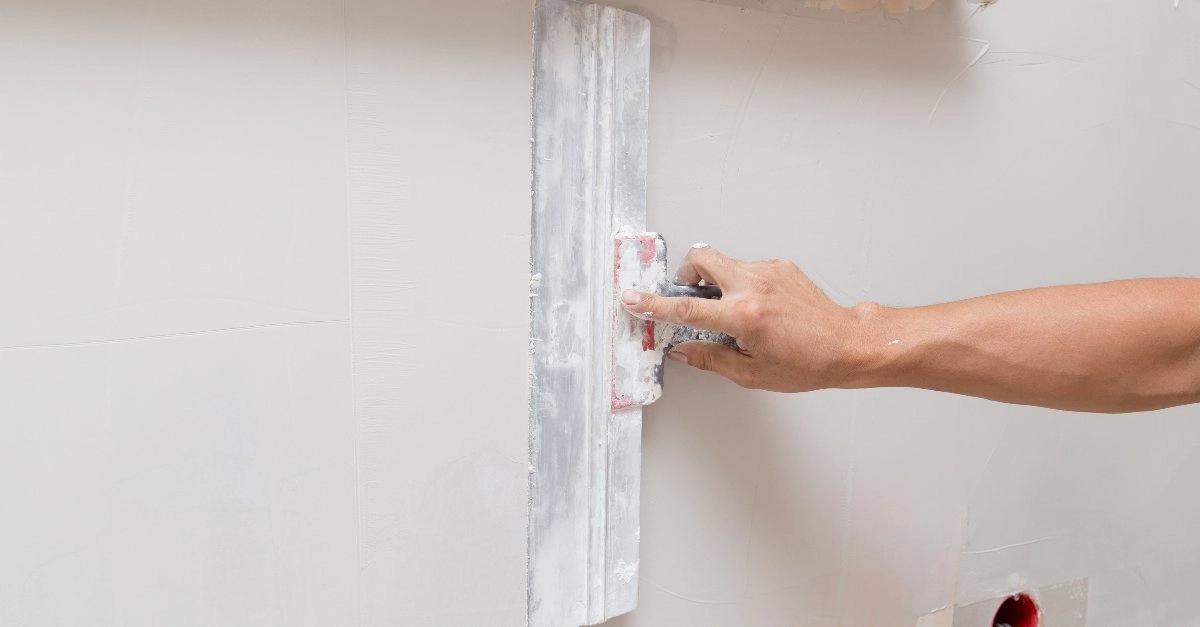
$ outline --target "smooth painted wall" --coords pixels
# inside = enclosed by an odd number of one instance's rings
[[[706,241],[738,258],[793,258],[837,301],[916,305],[1040,285],[1162,275],[1200,276],[1200,3],[1003,0],[974,14],[974,4],[940,1],[928,11],[891,16],[802,10],[789,0],[721,0],[722,4],[677,0],[621,2],[653,18],[655,43],[652,75],[649,222],[674,244],[674,260],[694,241]],[[745,391],[706,374],[669,364],[664,399],[645,412],[641,608],[616,626],[990,626],[976,602],[993,612],[1003,594],[1027,588],[1048,598],[1046,624],[1097,627],[1195,625],[1200,619],[1193,592],[1200,577],[1200,406],[1125,416],[1076,415],[912,390],[836,391],[794,396]]]
[[[0,625],[12,627],[433,625],[522,625],[525,616],[529,180],[530,4],[525,0],[460,3],[369,0],[0,0],[0,558]]]

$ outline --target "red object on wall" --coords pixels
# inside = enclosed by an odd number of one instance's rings
[[[1040,611],[1034,600],[1028,594],[1020,593],[1006,599],[999,607],[993,620],[993,627],[1038,627],[1040,623]]]

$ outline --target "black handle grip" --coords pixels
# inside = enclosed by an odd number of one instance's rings
[[[736,350],[741,350],[737,344],[736,339],[724,333],[694,329],[683,325],[673,325],[673,331],[666,348],[667,353],[673,350],[675,346],[683,342],[696,341],[715,342]],[[688,286],[669,283],[662,291],[662,295],[674,297],[690,297],[710,299],[720,299],[723,293],[720,287],[716,285]]]
[[[692,297],[710,299],[720,299],[723,294],[721,288],[716,285],[688,286],[668,283],[662,294],[671,297]]]

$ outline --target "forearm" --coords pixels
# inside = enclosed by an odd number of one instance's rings
[[[736,336],[738,349],[712,343],[688,342],[677,346],[670,356],[697,368],[717,372],[743,386],[785,392],[800,392],[827,388],[916,387],[987,398],[999,401],[1082,411],[1121,412],[1154,409],[1200,401],[1200,279],[1151,279],[1056,287],[1005,293],[927,307],[891,308],[869,303],[847,309],[831,301],[794,263],[778,260],[748,263],[732,260],[704,244],[689,250],[676,277],[682,284],[714,283],[724,290],[720,301],[631,292],[621,298],[634,314]]]
[[[1200,279],[1150,279],[1019,291],[926,307],[896,309],[867,304],[853,309],[862,331],[855,342],[856,364],[843,387],[917,387],[982,397],[1007,402],[1085,411],[1117,412],[1146,410],[1200,401]]]

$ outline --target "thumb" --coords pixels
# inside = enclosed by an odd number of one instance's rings
[[[750,357],[727,346],[713,342],[699,341],[690,341],[677,345],[667,357],[685,363],[701,370],[711,371],[727,378],[744,387],[748,387],[750,370]]]

